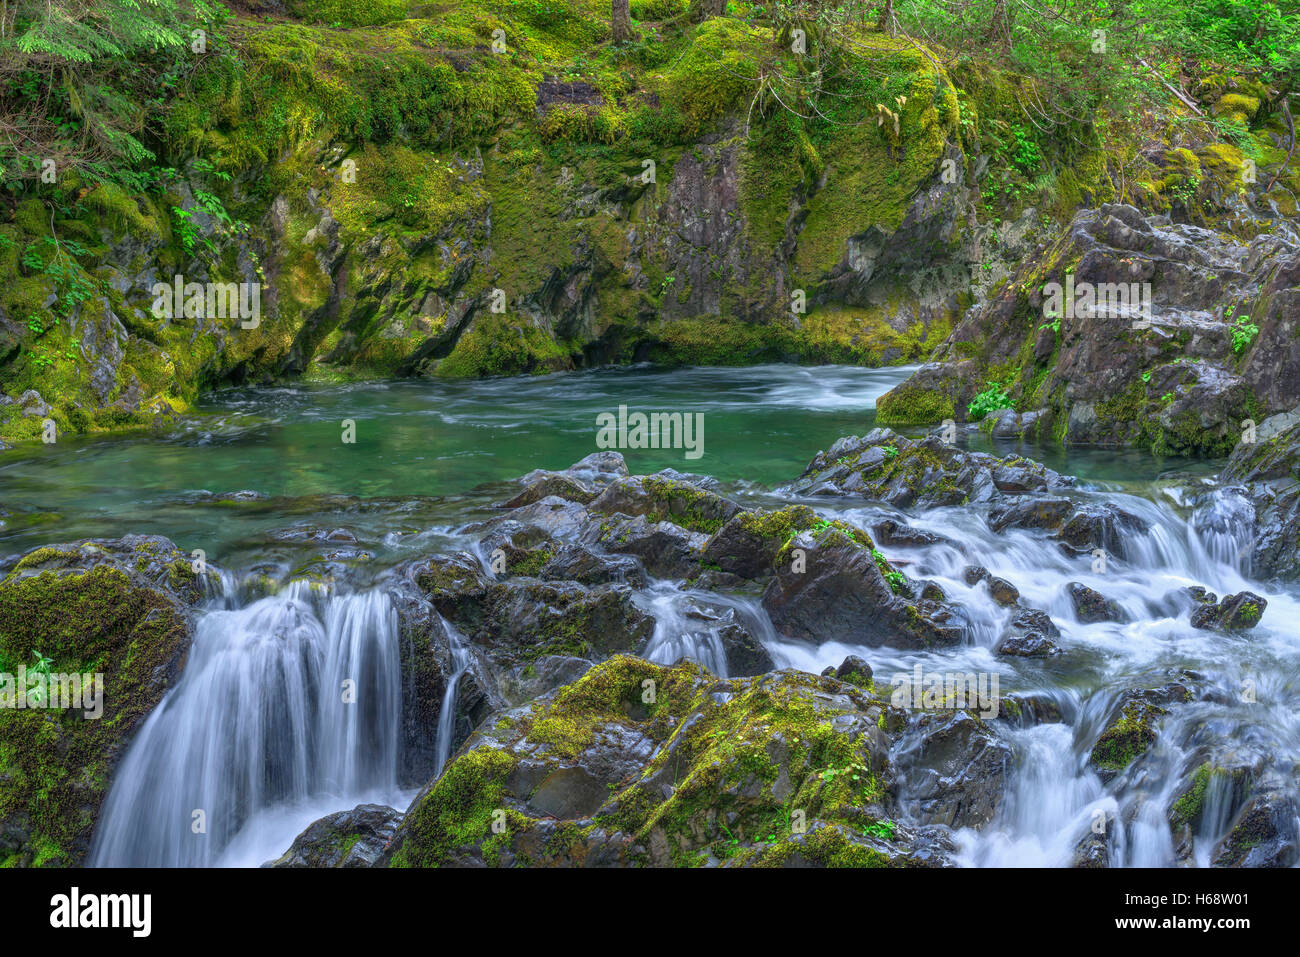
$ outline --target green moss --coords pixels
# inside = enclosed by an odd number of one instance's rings
[[[458,339],[451,353],[437,367],[437,375],[452,378],[506,375],[557,370],[571,366],[570,354],[549,335],[526,319],[500,314],[477,314],[471,328]]]
[[[648,476],[642,483],[653,504],[652,510],[646,517],[653,522],[667,520],[684,528],[708,534],[716,532],[726,521],[726,503],[715,494],[688,484],[656,476]]]
[[[952,398],[939,391],[904,384],[881,396],[877,402],[876,423],[882,425],[909,424],[931,424],[955,417],[955,410]]]
[[[839,709],[811,699],[811,691],[843,691],[844,685],[810,675],[784,673],[736,683],[733,696],[721,703],[708,694],[716,680],[690,661],[667,668],[627,656],[618,656],[599,665],[520,722],[509,748],[489,740],[453,761],[444,776],[415,804],[399,835],[394,864],[422,865],[446,863],[458,848],[481,847],[487,863],[501,863],[508,849],[517,864],[580,864],[592,831],[629,834],[632,845],[663,847],[677,866],[698,866],[708,854],[745,863],[782,863],[796,852],[827,866],[879,866],[889,858],[844,835],[884,793],[866,739],[835,730]],[[611,785],[611,799],[594,814],[591,825],[560,821],[544,844],[534,838],[537,822],[519,810],[504,788],[519,754],[551,754],[562,761],[575,759],[612,725],[632,729],[660,745],[657,757],[631,780]],[[492,809],[503,808],[510,823],[508,835],[487,836]],[[793,834],[792,810],[807,816],[808,834]],[[883,703],[864,696],[858,706],[883,708]],[[829,826],[845,831],[838,836],[820,833]],[[773,789],[787,787],[782,798]]]
[[[1170,823],[1175,830],[1185,825],[1194,827],[1199,821],[1204,805],[1206,790],[1212,775],[1218,773],[1223,773],[1221,769],[1217,769],[1208,761],[1199,767],[1193,777],[1190,788],[1179,798],[1175,801],[1170,810]]]
[[[0,710],[0,823],[23,821],[28,837],[15,853],[16,863],[71,866],[80,864],[87,851],[97,814],[108,789],[110,765],[121,755],[130,732],[158,701],[163,690],[156,673],[173,660],[189,637],[187,621],[172,602],[156,592],[136,585],[122,571],[101,565],[83,573],[57,574],[49,571],[29,577],[17,570],[0,584],[0,672],[16,673],[19,663],[31,664],[34,650],[51,659],[52,673],[103,674],[104,715],[90,720],[80,709]],[[49,560],[48,549],[34,554],[30,565]]]
[[[339,25],[347,27],[378,25],[405,18],[409,0],[290,0],[288,6],[293,15],[305,21],[335,26]]]
[[[1140,701],[1133,701],[1126,704],[1119,719],[1102,733],[1092,751],[1092,761],[1095,766],[1106,771],[1119,772],[1126,768],[1136,759],[1146,752],[1147,748],[1155,741],[1156,735],[1153,725],[1158,718],[1168,713],[1165,709]]]
[[[428,792],[415,802],[404,825],[421,835],[422,841],[406,841],[394,855],[391,862],[393,867],[433,867],[448,863],[452,851],[459,847],[483,842],[491,836],[495,812],[503,808],[506,776],[515,763],[504,752],[489,748],[478,748],[463,754],[450,763]]]

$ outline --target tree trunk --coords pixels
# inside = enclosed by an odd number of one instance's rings
[[[711,18],[725,16],[727,0],[691,0],[690,7],[690,20],[697,22]]]
[[[632,38],[632,31],[629,4],[629,0],[612,0],[611,24],[612,26],[613,40],[617,43],[628,41]]]
[[[878,29],[890,36],[893,36],[895,31],[894,14],[894,0],[885,0],[878,24]]]

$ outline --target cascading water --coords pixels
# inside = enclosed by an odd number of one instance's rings
[[[139,731],[119,769],[99,822],[90,863],[103,866],[202,866],[227,863],[258,863],[282,851],[305,823],[320,815],[372,799],[397,803],[397,770],[401,744],[401,687],[396,614],[387,596],[379,591],[336,596],[318,593],[309,583],[295,582],[279,594],[233,609],[220,597],[199,619],[193,649],[181,679]]]
[[[450,756],[455,726],[456,705],[458,700],[460,680],[470,666],[471,658],[467,640],[457,629],[444,619],[443,626],[446,631],[453,668],[446,685],[439,714],[436,740],[434,778],[440,775]]]
[[[1242,502],[1233,494],[1156,501],[1118,492],[1083,490],[1074,496],[1085,502],[1115,505],[1147,522],[1146,532],[1125,533],[1120,555],[1099,566],[1090,556],[1073,556],[1041,533],[1012,529],[994,533],[979,510],[946,508],[906,515],[881,507],[835,508],[833,499],[808,502],[864,528],[890,516],[956,543],[885,550],[912,578],[936,581],[965,617],[966,643],[934,652],[913,652],[830,643],[816,647],[765,637],[764,643],[778,665],[816,672],[854,653],[873,665],[878,688],[888,696],[892,676],[909,674],[918,663],[927,672],[988,672],[1000,675],[1002,692],[1051,700],[1060,719],[1022,728],[1011,722],[992,723],[1012,754],[1005,797],[992,821],[983,827],[957,830],[958,861],[970,866],[1069,866],[1080,842],[1101,827],[1111,866],[1206,865],[1245,797],[1227,775],[1213,778],[1206,790],[1190,860],[1175,847],[1168,814],[1189,774],[1210,756],[1244,765],[1292,768],[1300,757],[1300,686],[1300,648],[1293,627],[1300,610],[1296,595],[1248,580],[1249,542],[1243,537]],[[1190,669],[1211,691],[1161,717],[1140,767],[1103,783],[1087,759],[1123,691],[1150,687]],[[980,565],[1017,586],[1024,605],[1047,611],[1060,630],[1064,658],[1029,661],[993,655],[1010,612],[993,601],[985,584],[968,585],[962,574],[967,565]],[[1170,595],[1189,585],[1202,585],[1222,595],[1249,589],[1269,601],[1266,618],[1244,638],[1192,628],[1189,608]],[[1119,607],[1121,621],[1080,622],[1064,588],[1077,581],[1104,594]],[[906,810],[910,783],[904,774],[901,802]],[[1174,506],[1196,506],[1189,522]]]

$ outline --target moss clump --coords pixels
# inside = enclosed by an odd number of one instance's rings
[[[1169,819],[1172,827],[1176,830],[1183,826],[1196,827],[1199,823],[1204,806],[1207,789],[1212,776],[1226,774],[1224,770],[1216,767],[1209,762],[1205,762],[1197,770],[1192,779],[1191,785],[1173,804],[1170,809]]]
[[[88,719],[82,709],[0,709],[0,833],[17,826],[29,836],[18,846],[0,853],[0,866],[41,864],[71,866],[81,864],[87,852],[98,812],[108,788],[110,775],[132,732],[160,699],[166,684],[160,677],[177,658],[190,637],[187,617],[175,602],[159,592],[140,586],[119,569],[101,565],[84,572],[60,575],[50,571],[28,576],[17,570],[0,584],[0,672],[15,674],[20,664],[32,665],[34,651],[49,659],[52,674],[102,674],[103,716]],[[39,561],[41,552],[28,557]]]
[[[663,98],[690,120],[695,130],[701,130],[710,121],[752,99],[759,83],[759,66],[766,52],[767,37],[759,30],[733,18],[708,19],[697,27],[686,51],[665,75]]]
[[[406,18],[408,0],[290,0],[289,9],[293,15],[306,22],[348,27],[378,25]]]
[[[1144,753],[1157,737],[1154,726],[1157,719],[1169,712],[1165,709],[1140,700],[1132,700],[1125,705],[1119,718],[1102,733],[1092,751],[1091,760],[1094,766],[1103,771],[1117,773],[1123,770]]]
[[[910,424],[931,424],[955,417],[954,400],[940,391],[904,384],[881,396],[877,403],[876,422],[881,425]]]
[[[479,748],[462,755],[449,765],[433,786],[418,798],[402,826],[421,835],[422,841],[405,841],[391,859],[391,867],[435,867],[447,863],[453,849],[490,840],[495,814],[504,805],[505,779],[515,762],[504,752],[488,748]]]
[[[714,493],[685,483],[657,476],[647,476],[642,483],[652,504],[646,518],[651,522],[668,521],[690,530],[710,534],[715,533],[729,518],[735,507]]]
[[[526,319],[509,317],[504,314],[485,313],[475,317],[471,328],[460,337],[450,354],[437,365],[436,374],[441,377],[457,378],[520,374],[542,371],[554,371],[571,367],[570,353],[549,335]]]

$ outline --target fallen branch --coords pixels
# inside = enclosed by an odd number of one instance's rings
[[[1139,58],[1138,63],[1150,71],[1165,88],[1170,92],[1180,101],[1199,116],[1204,116],[1204,112],[1184,92],[1167,82],[1145,59]]]

